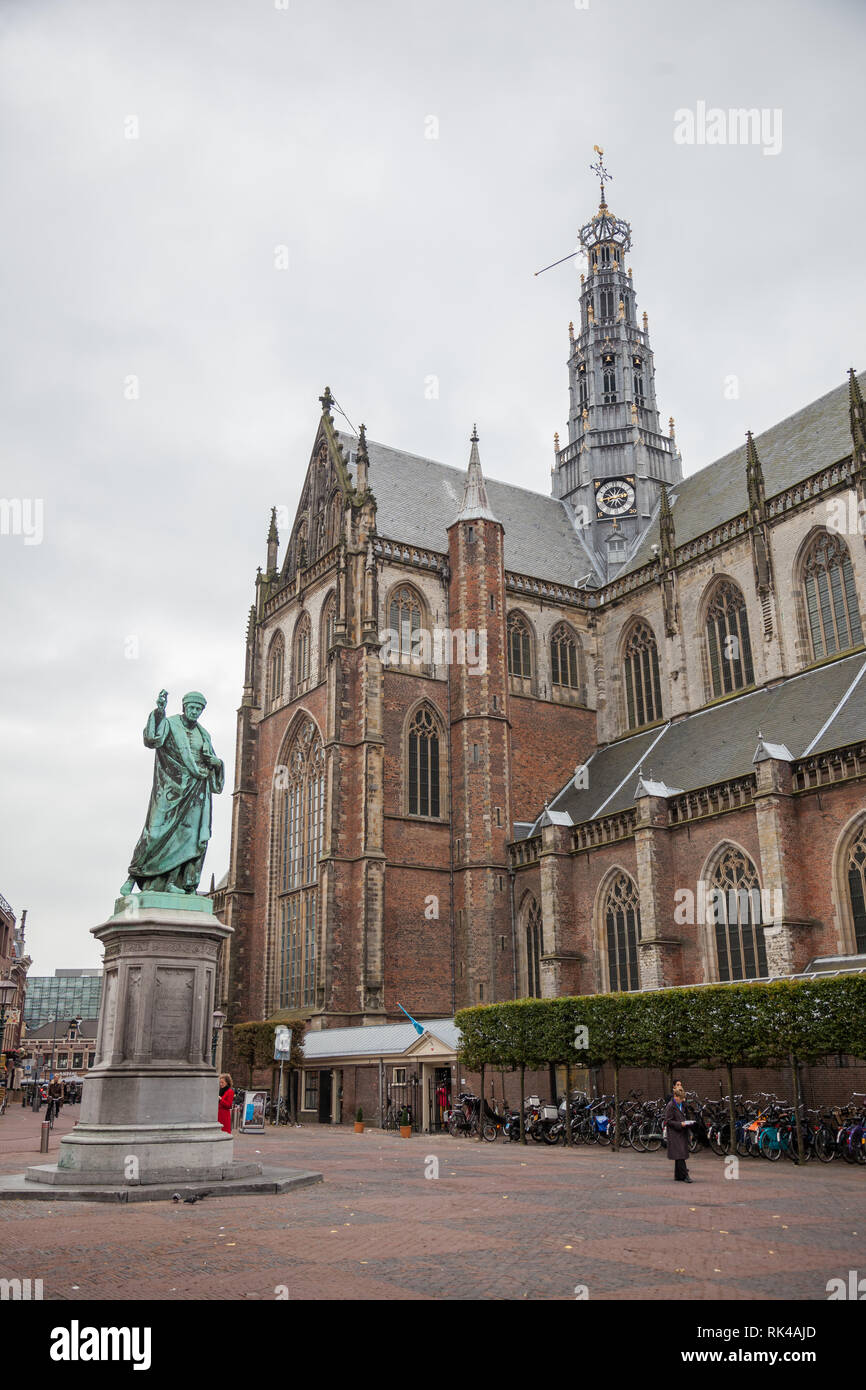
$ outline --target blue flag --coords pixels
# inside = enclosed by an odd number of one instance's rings
[[[408,1012],[398,1001],[398,1006],[407,1017],[413,1025],[416,1031],[419,1035],[423,1035],[424,1029]]]

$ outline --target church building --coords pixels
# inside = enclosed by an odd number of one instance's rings
[[[661,428],[647,315],[639,313],[629,256],[632,229],[609,209],[602,181],[600,208],[579,232],[585,259],[577,326],[570,325],[568,442],[556,441],[550,495],[495,480],[475,428],[456,466],[433,461],[340,428],[326,387],[296,517],[281,539],[273,513],[249,619],[238,731],[230,868],[216,904],[233,935],[224,986],[229,1023],[273,1015],[306,1019],[310,1030],[392,1024],[413,1017],[448,1020],[459,1007],[497,1000],[789,975],[866,954],[866,404],[858,375],[684,479],[672,421]]]

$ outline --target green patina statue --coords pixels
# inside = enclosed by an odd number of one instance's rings
[[[121,891],[121,897],[130,894],[136,884],[142,891],[196,894],[211,830],[212,793],[222,793],[225,777],[224,763],[215,755],[209,734],[197,721],[207,703],[199,692],[191,692],[182,697],[183,714],[167,716],[165,710],[168,691],[162,690],[143,734],[145,746],[156,750],[153,786],[145,825],[134,851],[128,879]]]

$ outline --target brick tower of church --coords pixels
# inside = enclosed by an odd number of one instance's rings
[[[557,451],[552,492],[573,507],[594,560],[597,583],[611,579],[626,561],[637,539],[646,529],[660,498],[661,484],[670,486],[683,478],[671,420],[668,436],[661,433],[655,389],[655,373],[646,313],[639,328],[631,267],[626,269],[625,258],[631,246],[631,225],[614,216],[605,200],[605,180],[610,179],[599,155],[595,170],[602,184],[599,211],[579,232],[580,247],[587,260],[587,274],[581,274],[580,325],[577,335],[570,324],[570,401],[568,445]]]
[[[455,962],[456,1007],[513,997],[507,842],[511,835],[510,742],[506,648],[506,615],[503,528],[490,509],[480,463],[477,432],[473,429],[470,458],[460,511],[449,529],[449,623],[453,649],[479,659],[452,664],[450,675],[450,747],[453,791],[452,834],[454,865]]]

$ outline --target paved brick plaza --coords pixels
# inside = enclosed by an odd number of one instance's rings
[[[207,1199],[197,1205],[0,1202],[0,1277],[42,1278],[45,1299],[274,1299],[276,1286],[285,1285],[290,1299],[574,1299],[575,1285],[586,1284],[590,1299],[661,1299],[826,1300],[826,1280],[866,1266],[866,1171],[837,1163],[797,1170],[787,1161],[742,1160],[738,1181],[725,1180],[723,1160],[703,1154],[692,1161],[693,1186],[674,1185],[667,1157],[581,1148],[574,1151],[418,1136],[406,1142],[391,1134],[312,1128],[273,1131],[263,1137],[237,1136],[236,1155],[322,1171],[324,1183],[283,1196]],[[0,1122],[0,1172],[15,1172],[38,1160],[39,1115],[12,1105]],[[51,1154],[79,1114],[66,1106],[51,1138]],[[439,1180],[424,1178],[427,1155],[439,1157]]]

